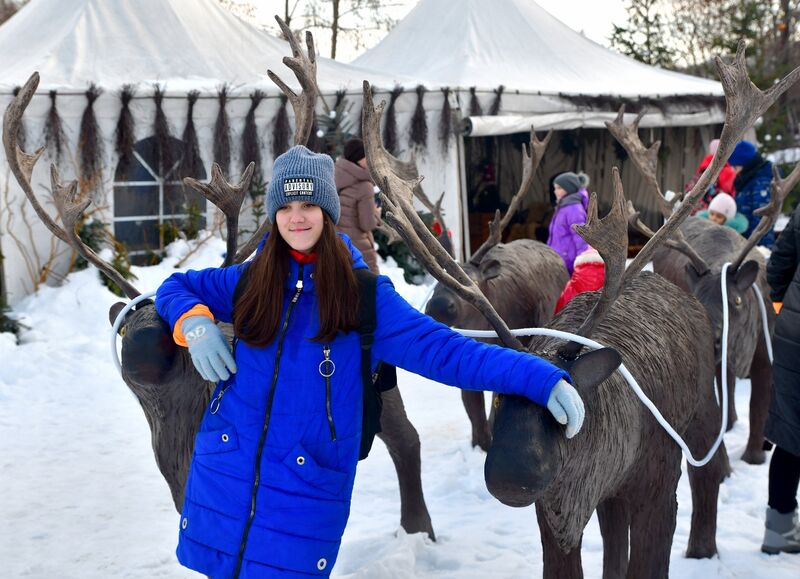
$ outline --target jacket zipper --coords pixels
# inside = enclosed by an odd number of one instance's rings
[[[260,482],[260,462],[269,426],[273,401],[277,382],[281,352],[283,342],[292,310],[299,298],[303,288],[303,264],[300,264],[295,294],[292,298],[283,321],[282,328],[278,340],[272,383],[270,388],[262,431],[257,449],[255,464],[255,474],[251,497],[251,509],[245,527],[240,545],[236,567],[233,575],[233,579],[238,579],[241,569],[246,543],[256,510],[257,493]]]
[[[335,371],[335,366],[330,358],[330,346],[327,344],[323,346],[324,361],[319,368],[326,368],[322,373],[325,378],[326,384],[326,410],[332,441],[336,441],[336,432],[331,409],[331,377]]]

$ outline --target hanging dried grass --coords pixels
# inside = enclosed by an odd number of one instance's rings
[[[450,91],[449,86],[441,89],[443,96],[443,102],[439,124],[438,137],[443,155],[446,156],[449,150],[450,140],[452,129],[451,125],[452,119],[452,112],[449,99]]]
[[[273,160],[281,154],[288,150],[289,144],[290,127],[287,110],[287,98],[283,93],[280,97],[281,103],[279,108],[272,122],[273,127],[272,134],[272,150]]]
[[[115,131],[115,151],[118,157],[118,169],[125,176],[132,165],[134,160],[135,134],[135,122],[130,108],[130,104],[135,94],[135,87],[131,84],[127,84],[122,87],[120,94],[121,108]]]
[[[225,176],[229,175],[231,159],[231,145],[230,124],[226,109],[226,105],[229,94],[229,87],[227,84],[218,88],[219,109],[214,129],[214,142],[213,149],[214,159],[220,166]]]
[[[383,136],[384,145],[385,149],[393,155],[397,155],[399,143],[398,140],[398,131],[395,110],[395,104],[397,100],[403,92],[403,88],[398,85],[391,91],[389,104],[386,113],[386,119],[384,127]]]
[[[51,162],[54,162],[57,167],[61,168],[66,138],[66,134],[63,127],[63,123],[56,106],[57,90],[50,90],[49,95],[51,102],[45,122],[43,132],[44,140]]]
[[[410,144],[415,148],[419,150],[424,150],[427,146],[428,131],[426,115],[423,105],[424,96],[427,90],[423,85],[419,85],[415,88],[417,95],[417,100],[415,110],[411,120],[410,133]]]
[[[470,92],[469,115],[472,116],[483,116],[483,111],[481,105],[476,94],[476,87],[472,86],[469,90]]]
[[[241,159],[243,168],[251,162],[255,163],[254,177],[252,182],[256,184],[261,183],[263,179],[261,163],[261,149],[255,117],[255,111],[265,96],[264,92],[260,90],[255,90],[250,96],[251,104],[245,119],[244,129],[242,135]]]
[[[315,118],[312,124],[308,139],[305,145],[308,149],[314,152],[321,153],[326,151],[326,146],[324,138],[324,131],[321,131]]]
[[[153,129],[155,137],[155,150],[156,158],[159,164],[159,174],[165,178],[170,175],[175,161],[172,146],[172,137],[170,133],[169,125],[163,109],[164,87],[156,84],[154,87],[155,116]]]
[[[502,96],[504,89],[504,85],[499,85],[497,89],[494,90],[495,96],[490,109],[489,115],[494,116],[498,115],[501,109],[502,103]]]
[[[101,89],[92,83],[85,93],[87,100],[87,105],[83,113],[80,126],[79,141],[79,160],[81,193],[92,191],[97,192],[102,182],[102,164],[104,153],[103,141],[93,108],[93,104],[102,93]]]
[[[26,150],[26,146],[27,130],[24,118],[20,119],[19,128],[17,136],[18,145],[22,150]],[[14,86],[13,93],[15,98],[21,90],[21,86]]]
[[[185,177],[202,178],[204,173],[202,160],[199,150],[199,143],[193,119],[193,109],[199,97],[199,91],[193,90],[187,94],[188,107],[186,124],[182,135],[183,149],[181,162],[179,170],[179,175],[181,178]]]

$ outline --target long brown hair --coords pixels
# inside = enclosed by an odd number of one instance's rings
[[[283,309],[284,285],[289,273],[289,246],[279,233],[277,226],[274,222],[265,246],[248,267],[249,281],[235,305],[233,318],[235,335],[240,339],[256,347],[264,347],[273,341],[277,335]],[[358,328],[359,291],[357,281],[352,269],[352,259],[349,249],[336,233],[334,224],[328,215],[323,211],[323,226],[321,235],[314,249],[317,255],[315,263],[314,279],[319,309],[320,331],[312,340],[324,342],[332,340],[338,331],[347,332]]]

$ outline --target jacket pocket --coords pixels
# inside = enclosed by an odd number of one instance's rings
[[[195,452],[198,454],[210,454],[226,452],[237,450],[239,446],[237,432],[233,426],[229,426],[224,429],[211,431],[202,431],[197,434],[195,444]]]
[[[348,478],[348,474],[320,466],[308,452],[298,443],[284,460],[283,464],[304,481],[308,484],[336,495],[340,494],[343,487]]]

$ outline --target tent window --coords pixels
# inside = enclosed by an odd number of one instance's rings
[[[114,191],[114,213],[113,222],[115,239],[126,244],[132,263],[139,264],[149,263],[153,254],[160,254],[172,237],[170,231],[181,228],[187,221],[191,213],[200,215],[198,227],[205,227],[206,200],[201,194],[183,185],[178,170],[182,158],[183,142],[177,139],[171,139],[171,158],[176,160],[171,167],[161,167],[156,152],[156,141],[153,136],[137,142],[134,149],[134,160],[127,170],[117,166],[113,187]],[[205,170],[198,175],[186,175],[199,179],[206,179]]]

